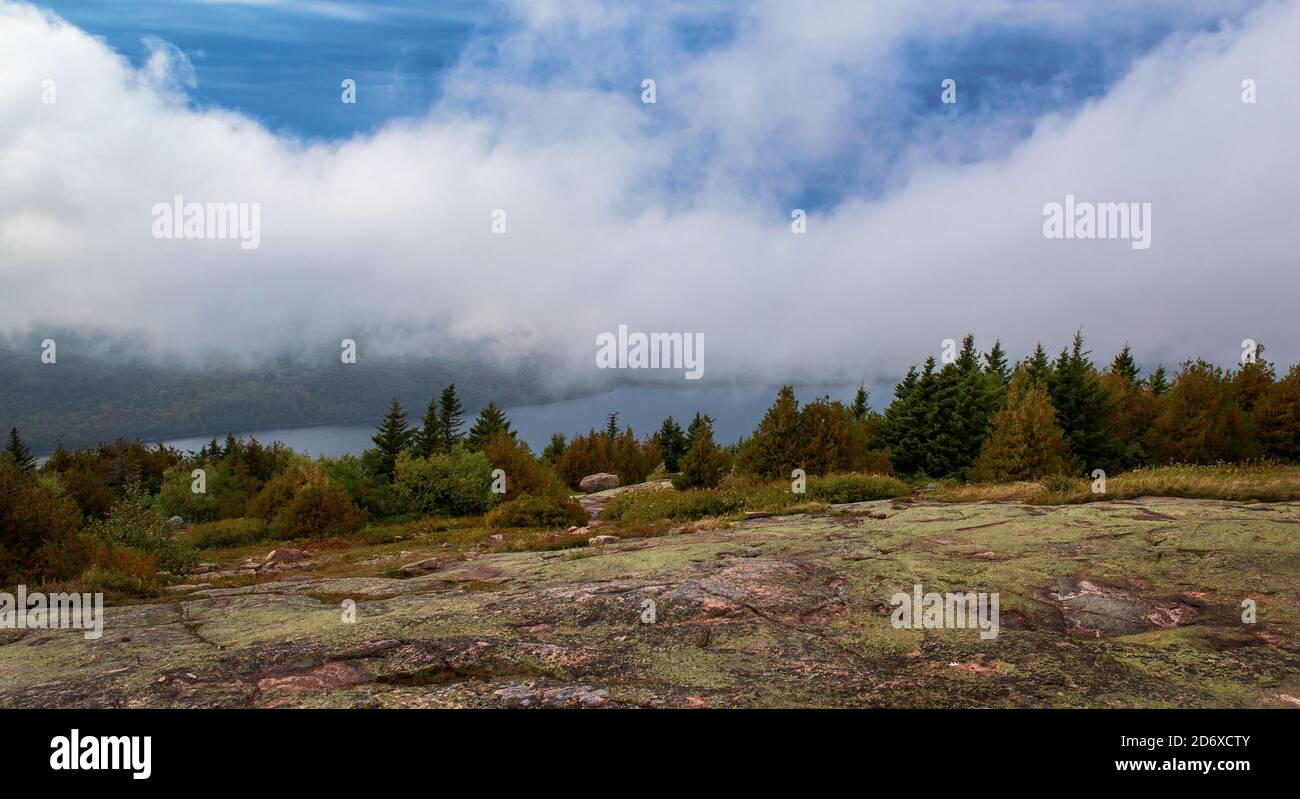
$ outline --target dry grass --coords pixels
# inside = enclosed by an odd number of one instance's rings
[[[926,494],[927,499],[948,502],[1023,502],[1031,504],[1054,505],[1136,498],[1146,496],[1214,499],[1234,501],[1276,502],[1300,500],[1300,466],[1268,464],[1244,465],[1217,464],[1196,466],[1179,465],[1139,469],[1107,477],[1105,493],[1092,493],[1092,481],[1085,479],[1055,478],[1039,483],[943,485]]]

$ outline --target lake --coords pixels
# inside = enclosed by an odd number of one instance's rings
[[[546,446],[553,432],[562,432],[569,438],[593,429],[604,429],[608,412],[618,412],[620,428],[630,425],[640,439],[657,430],[665,417],[671,415],[684,429],[698,410],[715,419],[715,440],[727,444],[751,433],[777,395],[777,387],[738,386],[705,388],[662,388],[624,387],[587,397],[505,409],[518,436],[536,453]],[[371,446],[376,422],[319,425],[248,431],[236,434],[244,439],[253,436],[265,444],[276,440],[295,450],[312,456],[358,454]],[[848,403],[853,399],[856,385],[815,385],[796,390],[801,403],[825,395]],[[194,451],[209,443],[213,435],[164,440],[166,444],[184,451]],[[888,386],[872,386],[872,405],[876,407],[890,395]],[[472,423],[474,414],[467,413],[465,431]],[[220,440],[226,436],[224,431],[215,435]]]

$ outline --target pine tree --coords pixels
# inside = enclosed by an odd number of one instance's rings
[[[805,445],[803,440],[800,414],[796,397],[792,386],[786,385],[779,390],[777,398],[765,414],[752,436],[740,450],[739,465],[744,472],[770,478],[788,476],[793,468],[803,468]],[[711,438],[711,424],[709,432]]]
[[[1293,462],[1300,462],[1300,364],[1295,364],[1283,379],[1272,384],[1256,406],[1255,417],[1259,440],[1265,455]]]
[[[870,393],[866,391],[864,385],[860,383],[854,398],[851,408],[854,418],[860,421],[866,420],[869,410],[868,400]]]
[[[511,429],[511,424],[505,414],[491,401],[480,412],[468,435],[467,441],[470,448],[474,450],[481,450],[484,444],[495,435],[503,433],[513,439],[516,435]]]
[[[659,430],[654,436],[654,440],[658,444],[663,460],[665,469],[669,472],[679,472],[681,458],[687,453],[687,441],[684,432],[670,415],[664,421]]]
[[[1009,385],[1011,378],[1011,372],[1008,365],[1006,354],[999,340],[995,340],[993,347],[985,356],[985,369],[986,373],[997,376],[1004,386]]]
[[[564,434],[560,433],[553,433],[548,444],[544,449],[541,456],[542,460],[549,464],[554,465],[558,463],[563,456],[567,446],[566,438]]]
[[[1157,367],[1147,379],[1146,384],[1153,396],[1158,397],[1162,395],[1168,388],[1167,374],[1163,365],[1158,365]]]
[[[445,441],[442,431],[440,414],[437,397],[432,397],[429,402],[422,423],[421,427],[416,435],[414,450],[418,455],[425,458],[442,451]]]
[[[408,427],[406,414],[397,399],[393,399],[390,408],[380,423],[376,433],[372,438],[379,455],[378,473],[391,482],[393,478],[398,455],[411,445],[414,432]]]
[[[1131,353],[1129,346],[1126,342],[1121,351],[1114,357],[1109,372],[1132,382],[1137,382],[1139,375],[1139,370]]]
[[[442,436],[441,452],[450,453],[456,444],[463,436],[461,429],[464,417],[463,407],[458,397],[453,383],[442,391],[439,401],[439,430]]]
[[[726,453],[714,442],[711,423],[705,421],[696,428],[693,443],[690,449],[682,459],[680,474],[673,478],[673,486],[680,490],[691,488],[715,488],[728,470],[728,458]]]
[[[990,432],[972,469],[971,479],[982,482],[1006,482],[1032,479],[1064,473],[1067,461],[1063,432],[1057,424],[1049,395],[1043,386],[1023,370],[1015,375],[1009,388],[1007,406],[994,416]]]
[[[1053,376],[1053,368],[1043,347],[1040,342],[1036,347],[1033,355],[1018,366],[1018,370],[1024,371],[1031,380],[1039,383],[1046,387],[1050,386]]]
[[[693,446],[696,436],[702,431],[705,426],[710,427],[710,432],[714,421],[712,417],[697,411],[687,428],[686,435],[686,450],[689,451],[690,447]]]
[[[1064,433],[1068,449],[1082,467],[1089,471],[1094,468],[1115,468],[1116,445],[1105,426],[1111,412],[1111,398],[1083,347],[1082,332],[1076,332],[1071,348],[1063,351],[1057,361],[1052,379],[1049,383],[1049,391],[1056,414],[1056,420]]]
[[[1253,412],[1257,403],[1266,393],[1275,380],[1275,370],[1273,364],[1263,358],[1264,347],[1262,343],[1256,345],[1255,360],[1245,364],[1232,375],[1233,389],[1240,407],[1248,414]]]
[[[21,471],[30,472],[35,469],[36,459],[26,444],[19,436],[15,425],[11,429],[5,451],[11,457]]]
[[[618,412],[611,412],[607,414],[607,424],[605,434],[611,440],[616,438],[619,434],[618,421]]]

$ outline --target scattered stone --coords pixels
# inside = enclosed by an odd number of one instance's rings
[[[172,592],[183,592],[208,589],[214,587],[209,583],[199,583],[195,584],[185,584],[170,586],[166,588],[167,591]]]
[[[582,477],[580,484],[581,490],[588,494],[600,491],[619,487],[620,481],[618,475],[607,473],[598,473]]]
[[[579,527],[575,525],[576,526],[571,526],[567,529],[567,533],[574,533],[579,530]]]
[[[745,514],[745,520],[757,519],[770,517],[772,515],[770,512],[760,511],[747,511]]]
[[[194,575],[204,574],[210,572],[217,571],[220,569],[220,565],[216,563],[206,562],[201,562],[191,569],[190,568],[189,574]]]
[[[277,548],[268,553],[264,559],[267,563],[282,562],[292,562],[304,560],[309,556],[302,550],[287,548]]]
[[[415,576],[432,572],[438,568],[438,562],[437,558],[427,558],[404,565],[400,568],[399,572],[405,576]]]
[[[598,535],[588,539],[588,544],[594,546],[609,544],[620,541],[619,537],[611,535]]]
[[[181,528],[185,526],[184,520],[181,516],[177,515],[169,518],[167,524],[174,529]]]

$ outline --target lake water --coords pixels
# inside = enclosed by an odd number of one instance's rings
[[[750,434],[775,398],[778,388],[746,386],[716,388],[655,388],[623,387],[593,396],[505,409],[515,431],[536,453],[546,446],[553,432],[561,432],[571,439],[573,435],[604,429],[608,412],[618,412],[620,428],[630,425],[640,439],[657,430],[665,417],[671,415],[684,429],[697,410],[715,419],[715,440],[728,444]],[[376,421],[248,431],[236,434],[243,438],[254,436],[264,443],[279,441],[297,451],[314,456],[357,454],[371,447]],[[821,385],[801,387],[796,391],[801,403],[824,395],[850,403],[857,386]],[[211,441],[212,435],[165,440],[166,444],[181,450],[197,450]],[[876,406],[888,396],[888,387],[872,387],[872,405]],[[467,413],[466,431],[473,419],[473,414]],[[225,437],[224,431],[216,435],[219,440]]]

